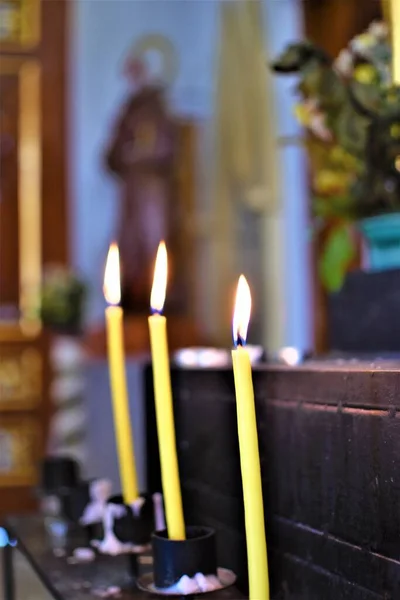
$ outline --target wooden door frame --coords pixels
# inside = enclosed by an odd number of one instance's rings
[[[71,4],[70,0],[37,0],[39,25],[38,30],[39,42],[33,39],[28,44],[8,43],[0,43],[0,60],[31,60],[37,63],[40,69],[41,170],[41,207],[42,215],[41,222],[42,230],[41,251],[43,264],[54,263],[69,264],[68,164],[69,126],[68,120],[69,48],[68,26]]]
[[[40,72],[39,92],[40,96],[39,124],[40,136],[39,142],[40,166],[38,170],[40,203],[41,238],[38,242],[42,265],[53,263],[65,265],[69,264],[68,173],[68,60],[68,20],[71,1],[67,0],[41,0],[38,15],[40,15],[39,42],[32,40],[29,44],[11,43],[1,43],[0,48],[0,60],[22,63],[27,62],[37,65]],[[44,456],[51,409],[49,395],[51,375],[49,363],[49,337],[42,331],[29,335],[19,327],[18,322],[12,323],[7,321],[0,324],[0,332],[1,358],[14,354],[13,347],[39,353],[43,358],[41,382],[41,401],[40,406],[26,410],[22,407],[10,409],[7,414],[18,423],[21,418],[37,420],[41,434],[35,452],[35,459]],[[11,486],[1,489],[0,513],[18,512],[33,509],[38,501],[30,486],[22,485],[15,488]],[[2,408],[0,415],[3,419],[6,412]]]
[[[43,73],[42,102],[42,158],[44,167],[42,175],[42,194],[43,202],[42,225],[43,237],[42,242],[43,264],[56,263],[66,265],[70,262],[69,245],[69,214],[68,205],[69,193],[68,176],[69,118],[68,103],[69,43],[68,28],[71,3],[70,0],[42,0],[42,40],[39,52]]]

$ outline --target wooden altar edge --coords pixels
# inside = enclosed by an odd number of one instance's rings
[[[263,393],[258,384],[258,373],[256,370],[254,384],[257,399],[278,399],[282,401],[288,400],[312,404],[335,405],[343,408],[348,407],[377,408],[381,409],[393,407],[400,408],[400,362],[398,370],[362,368],[348,370],[336,368],[313,368],[306,365],[300,369],[292,370],[288,369],[284,370],[269,369],[268,380],[263,383]]]
[[[400,586],[400,571],[399,550],[400,542],[391,543],[388,548],[392,552],[374,551],[367,547],[353,542],[330,531],[323,531],[307,524],[278,514],[267,505],[265,509],[266,528],[267,534],[273,541],[275,538],[275,545],[280,551],[289,553],[302,555],[304,559],[318,559],[317,554],[314,558],[312,551],[315,546],[312,536],[320,536],[324,543],[340,543],[349,548],[355,549],[364,555],[370,555],[382,561],[389,561],[397,571],[397,577]],[[182,485],[185,501],[185,508],[190,507],[189,512],[205,515],[224,527],[237,532],[244,531],[244,517],[242,497],[234,497],[225,495],[220,492],[216,493],[212,486],[195,482],[186,482]],[[286,537],[286,542],[280,548],[280,543],[284,540],[283,533],[290,530],[303,533]],[[277,533],[276,522],[280,523],[279,534],[273,535],[274,527]],[[320,566],[328,568],[328,563]]]
[[[395,557],[400,554],[400,520],[398,512],[400,469],[398,461],[400,441],[400,419],[389,419],[384,411],[355,410],[346,412],[304,409],[282,403],[278,406],[266,402],[259,413],[259,441],[265,502],[268,514],[277,514],[305,523],[316,529],[327,528],[331,534],[356,544],[382,552],[388,548],[387,554]],[[241,484],[237,443],[234,426],[236,417],[235,404],[202,401],[202,403],[184,402],[177,415],[177,438],[182,486],[193,485],[201,496],[202,489],[214,490],[205,494],[222,520],[223,512],[228,513],[233,524],[240,516]],[[192,419],[190,425],[184,420],[189,408]],[[208,414],[208,420],[201,419],[201,413]],[[206,449],[202,448],[208,430]],[[398,542],[396,550],[392,547],[396,538]],[[219,436],[213,427],[221,430]],[[217,491],[219,500],[213,499]],[[198,502],[195,497],[189,501]]]
[[[319,374],[321,367],[306,365],[294,369],[269,365],[257,367],[254,371],[261,465],[268,534],[271,538],[270,551],[274,558],[272,568],[277,586],[287,585],[291,593],[277,597],[295,600],[308,600],[400,598],[400,520],[398,499],[400,495],[400,419],[396,417],[396,405],[388,406],[398,383],[399,373],[391,368],[378,373],[373,369],[325,369],[326,379]],[[244,533],[242,497],[233,378],[231,370],[227,369],[172,369],[173,379],[178,449],[185,513],[188,522],[213,522],[224,535],[219,547],[227,559],[234,553],[235,557],[227,566],[237,570],[241,581],[245,579],[245,560],[236,557],[241,551],[237,536]],[[380,577],[376,575],[373,592],[362,585],[373,575],[363,572],[380,560],[387,561],[393,573],[395,591],[388,594]],[[354,406],[344,408],[346,388],[343,383],[343,373],[352,384]],[[318,543],[333,547],[325,563],[320,564]],[[317,391],[330,397],[331,403],[315,401]],[[289,522],[293,522],[292,539],[281,528]],[[291,385],[282,381],[287,373],[292,373]],[[349,582],[338,575],[345,567]],[[358,562],[348,559],[349,552],[355,552]],[[313,373],[318,375],[320,387],[316,389]],[[299,372],[302,376],[302,390],[297,387]],[[271,396],[271,388],[281,397]],[[313,531],[320,533],[315,542]],[[305,401],[298,401],[300,391]],[[280,394],[286,389],[286,398]]]
[[[253,377],[255,393],[257,403],[274,400],[327,405],[335,405],[339,407],[354,407],[388,409],[393,408],[400,409],[400,361],[399,368],[372,368],[371,366],[363,368],[360,364],[347,369],[341,366],[332,366],[326,367],[324,362],[319,366],[305,364],[296,368],[271,365],[256,366],[253,370]],[[232,373],[230,369],[182,369],[174,368],[173,372],[182,398],[209,398],[217,396],[219,401],[235,401]],[[193,386],[192,380],[197,374],[201,379],[201,385]]]
[[[271,585],[271,600],[342,600],[346,599],[357,600],[395,600],[396,596],[378,593],[356,584],[341,576],[290,553],[284,553],[274,547],[271,542],[268,548],[268,556]],[[238,576],[238,588],[245,591],[247,586],[246,561],[246,538],[235,530],[226,526],[208,514],[194,513],[190,512],[189,516],[193,522],[200,522],[207,526],[212,527],[217,530],[217,538],[218,554],[220,562],[230,566]],[[290,573],[290,578],[286,576]],[[287,580],[290,579],[290,585]]]
[[[386,593],[400,594],[400,562],[384,555],[366,551],[366,549],[330,534],[276,515],[269,517],[267,512],[266,517],[266,526],[269,554],[276,554],[280,562],[283,557],[292,561],[299,561],[309,569],[315,572],[323,571],[328,579],[335,577],[349,584],[349,589],[355,586],[373,593],[382,594],[383,588]],[[197,489],[190,490],[188,486],[184,485],[184,497],[190,509],[188,513],[192,520],[213,527],[217,530],[217,538],[221,534],[220,544],[225,545],[223,538],[228,536],[231,540],[222,551],[226,558],[239,566],[245,557],[245,537],[242,525],[243,534],[235,524],[210,509],[210,499],[208,494],[204,495]],[[398,598],[396,594],[388,598]]]
[[[381,594],[383,589],[385,593],[390,592],[397,596],[400,592],[400,562],[390,557],[374,552],[366,552],[365,548],[353,544],[322,531],[316,530],[304,524],[294,522],[279,516],[274,516],[272,520],[272,546],[275,538],[279,539],[280,553],[295,556],[308,564],[312,560],[312,564],[332,574],[353,582],[363,588]],[[297,549],[294,555],[293,548]],[[332,568],[336,563],[336,569]]]
[[[371,600],[396,600],[397,597],[390,595],[372,592],[330,572],[316,567],[310,563],[288,554],[286,555],[277,555],[273,550],[270,554],[270,563],[274,569],[275,561],[279,561],[280,568],[289,576],[291,581],[295,581],[296,585],[288,585],[285,580],[281,587],[281,593],[275,596],[275,600]]]

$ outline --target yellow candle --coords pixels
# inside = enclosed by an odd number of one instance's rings
[[[396,85],[400,85],[400,0],[386,0],[389,2],[390,18],[392,49],[392,63],[393,83]]]
[[[161,242],[157,254],[150,305],[154,314],[149,317],[149,325],[152,359],[156,413],[162,481],[168,534],[170,539],[181,540],[185,539],[185,530],[177,456],[169,362],[166,323],[166,319],[161,313],[163,309],[165,299],[167,278],[167,252],[164,242]]]
[[[260,463],[251,364],[249,354],[244,346],[245,344],[251,308],[251,299],[250,290],[245,278],[241,275],[238,286],[233,324],[233,334],[236,348],[232,352],[233,367],[236,395],[238,431],[245,515],[245,521],[248,561],[249,589],[249,600],[266,600],[270,599],[266,540]]]
[[[131,503],[139,497],[135,459],[131,428],[126,380],[123,340],[123,311],[119,305],[120,299],[120,283],[119,252],[116,244],[111,244],[106,265],[104,280],[104,294],[109,305],[105,310],[108,347],[108,356],[115,434],[123,499],[125,503]]]

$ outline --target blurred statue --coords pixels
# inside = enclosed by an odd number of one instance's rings
[[[122,272],[122,305],[128,313],[148,312],[155,256],[159,242],[164,239],[168,247],[170,271],[168,297],[170,301],[180,297],[178,280],[174,272],[177,234],[179,204],[175,194],[175,168],[177,148],[177,125],[168,112],[163,87],[150,73],[150,68],[144,58],[145,47],[136,47],[126,62],[125,73],[132,85],[132,92],[120,111],[106,156],[107,167],[119,178],[122,198],[117,237],[120,249]]]

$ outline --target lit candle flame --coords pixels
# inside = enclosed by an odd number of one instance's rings
[[[103,290],[106,301],[110,304],[114,305],[118,305],[121,299],[120,273],[119,254],[119,250],[116,243],[112,243],[110,246],[107,258],[105,270]]]
[[[151,293],[150,305],[153,312],[161,313],[163,309],[165,300],[166,292],[168,269],[167,252],[165,244],[162,240],[159,245],[156,258],[155,265],[153,283]]]
[[[233,337],[235,345],[242,345],[246,343],[247,333],[250,319],[251,309],[251,295],[248,283],[245,277],[241,275],[238,282],[236,297],[233,320]]]

